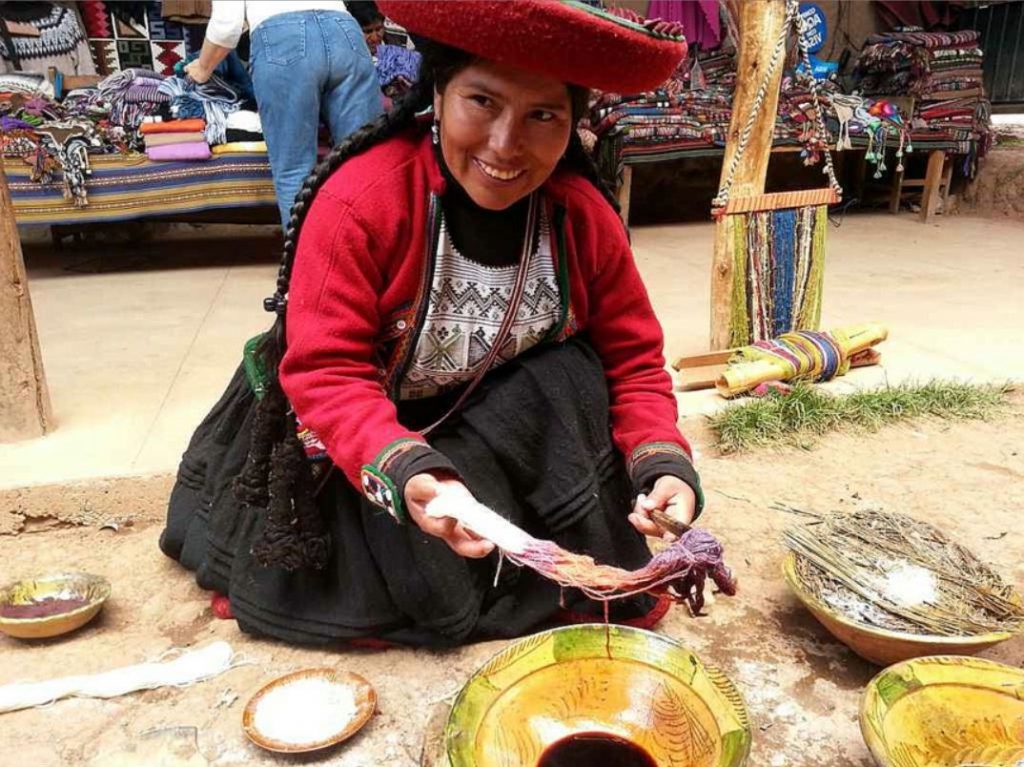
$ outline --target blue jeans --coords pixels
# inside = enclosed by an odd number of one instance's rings
[[[381,93],[373,63],[359,25],[349,13],[313,10],[284,13],[267,19],[256,28],[251,37],[251,66],[253,83],[268,152],[282,224],[286,227],[296,195],[316,162],[318,131],[321,116],[328,126],[335,144],[382,113]]]

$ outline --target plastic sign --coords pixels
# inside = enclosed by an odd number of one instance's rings
[[[818,5],[810,3],[800,3],[799,8],[799,13],[802,19],[804,28],[804,40],[810,53],[818,52],[824,45],[827,38],[827,26],[824,12]]]

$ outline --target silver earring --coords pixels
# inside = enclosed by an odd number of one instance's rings
[[[438,145],[440,141],[439,128],[439,120],[435,119],[432,124],[431,130],[432,136],[432,142],[434,145]]]

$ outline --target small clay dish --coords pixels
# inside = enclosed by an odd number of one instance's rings
[[[63,573],[13,582],[0,589],[0,632],[21,639],[35,639],[55,637],[76,630],[91,621],[100,611],[111,593],[111,584],[104,577],[83,573]]]
[[[367,680],[355,673],[327,668],[314,668],[297,671],[278,678],[265,685],[249,700],[243,712],[243,730],[251,741],[262,748],[277,753],[308,753],[336,745],[352,737],[369,721],[376,709],[377,698],[375,690]],[[304,679],[320,679],[351,691],[355,706],[354,715],[337,720],[333,733],[314,741],[298,742],[276,739],[261,731],[257,726],[256,712],[262,700],[288,686]]]

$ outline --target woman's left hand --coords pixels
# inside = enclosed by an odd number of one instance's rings
[[[696,508],[696,495],[690,486],[676,476],[664,475],[657,479],[651,492],[647,495],[641,494],[637,497],[633,512],[628,517],[630,521],[639,532],[652,537],[662,537],[667,540],[675,540],[676,536],[657,525],[650,517],[650,511],[659,510],[683,524],[690,525],[694,519]]]
[[[212,70],[206,69],[198,58],[187,64],[184,68],[185,73],[194,81],[199,84],[206,83],[211,77],[213,73]]]

